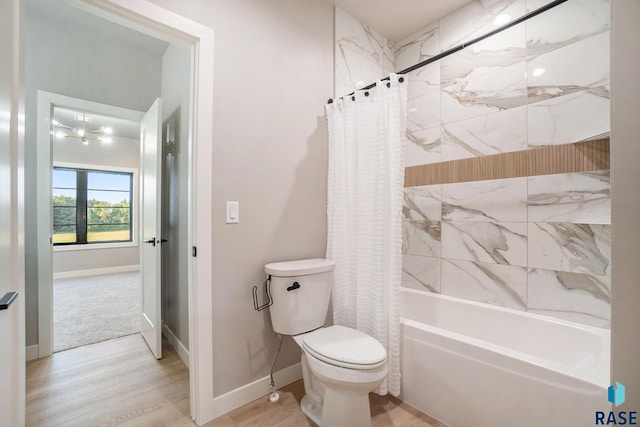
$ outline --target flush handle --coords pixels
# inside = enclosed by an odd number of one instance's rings
[[[296,281],[291,286],[287,287],[287,291],[290,291],[295,290],[300,288],[300,284]]]

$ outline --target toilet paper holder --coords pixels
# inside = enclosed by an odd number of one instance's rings
[[[268,275],[265,284],[267,298],[267,302],[262,305],[259,305],[257,292],[259,287],[253,286],[252,292],[253,294],[253,299],[254,309],[257,311],[261,311],[273,305],[273,300],[271,296],[270,287],[271,279],[271,275]]]

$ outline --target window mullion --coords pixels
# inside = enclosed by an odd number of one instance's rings
[[[77,202],[76,215],[76,223],[77,243],[87,243],[87,171],[83,170],[77,170],[77,189],[76,198]]]

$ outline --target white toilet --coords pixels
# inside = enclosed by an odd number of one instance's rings
[[[386,351],[376,339],[360,331],[338,325],[323,327],[328,309],[333,280],[334,261],[323,259],[308,259],[295,261],[273,263],[265,265],[265,271],[270,277],[270,289],[273,302],[270,308],[271,319],[274,331],[279,334],[292,336],[302,350],[301,360],[305,393],[301,403],[302,411],[317,425],[325,427],[371,427],[371,418],[368,394],[382,383],[387,374]]]

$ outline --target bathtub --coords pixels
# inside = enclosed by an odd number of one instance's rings
[[[486,304],[403,288],[401,292],[402,354],[401,366],[402,380],[401,399],[451,427],[582,426],[595,425],[595,411],[611,411],[607,398],[607,389],[610,383],[610,331]]]

